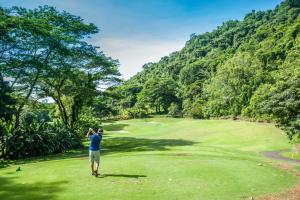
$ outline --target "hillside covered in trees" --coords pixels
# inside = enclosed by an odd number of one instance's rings
[[[252,119],[274,121],[286,130],[291,139],[300,132],[300,18],[300,0],[285,0],[273,10],[263,11],[253,11],[245,16],[242,21],[227,21],[211,32],[198,35],[192,34],[189,40],[181,51],[175,52],[155,63],[148,63],[143,66],[143,70],[120,86],[109,88],[106,92],[110,94],[110,98],[105,98],[105,106],[110,113],[119,114],[124,117],[140,117],[155,113],[168,113],[173,116],[184,116],[198,118],[206,118],[228,116],[234,117],[241,116]]]

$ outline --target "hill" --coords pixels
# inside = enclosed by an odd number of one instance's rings
[[[110,89],[114,97],[119,100],[118,109],[122,114],[131,117],[142,116],[152,112],[159,113],[163,112],[175,116],[190,116],[196,118],[205,118],[227,116],[242,116],[260,120],[270,120],[275,121],[285,129],[291,138],[299,134],[300,82],[299,70],[300,28],[300,0],[285,0],[273,10],[263,11],[253,11],[245,16],[243,21],[227,21],[211,32],[198,35],[192,34],[190,39],[181,51],[175,52],[155,63],[148,63],[143,66],[143,70],[134,76],[119,87]]]

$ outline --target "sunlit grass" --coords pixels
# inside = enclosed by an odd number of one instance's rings
[[[157,118],[139,119],[108,123],[104,125],[105,132],[104,139],[102,144],[100,178],[91,177],[89,169],[89,163],[87,157],[87,148],[88,142],[85,142],[85,149],[60,155],[51,156],[44,158],[26,160],[0,170],[0,199],[131,199],[199,199],[210,200],[214,199],[235,200],[281,191],[291,186],[296,182],[296,178],[286,171],[276,168],[260,155],[260,151],[270,151],[291,148],[285,135],[278,129],[270,124],[264,124],[225,120],[204,120]],[[21,166],[21,172],[16,172],[17,166]]]

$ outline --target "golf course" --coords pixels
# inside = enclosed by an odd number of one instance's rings
[[[104,132],[101,150],[100,174],[98,178],[90,175],[88,156],[88,141],[84,141],[85,147],[84,149],[51,156],[25,159],[3,165],[0,171],[0,199],[59,199],[63,200],[80,199],[175,199],[231,200],[246,199],[281,193],[297,184],[297,177],[287,170],[277,167],[287,161],[279,161],[262,156],[261,152],[287,149],[291,148],[286,135],[272,124],[227,120],[205,120],[181,119],[162,117],[105,122],[104,127]]]
[[[300,0],[216,0],[212,1],[196,0],[75,0],[54,1],[48,0],[0,0],[0,200],[300,200]]]

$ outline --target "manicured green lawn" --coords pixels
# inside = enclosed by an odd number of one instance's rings
[[[12,166],[0,169],[0,199],[60,199],[64,200],[85,199],[138,199],[167,199],[236,200],[243,199],[247,197],[279,192],[296,183],[297,178],[287,172],[271,166],[267,159],[262,157],[259,152],[291,148],[286,137],[280,130],[269,124],[264,124],[224,120],[202,120],[157,118],[150,119],[121,121],[105,125],[105,135],[102,146],[101,171],[102,176],[98,178],[92,177],[90,174],[86,150],[55,156],[46,157],[46,161],[31,159],[22,164]],[[16,173],[15,168],[20,165],[22,170]]]

